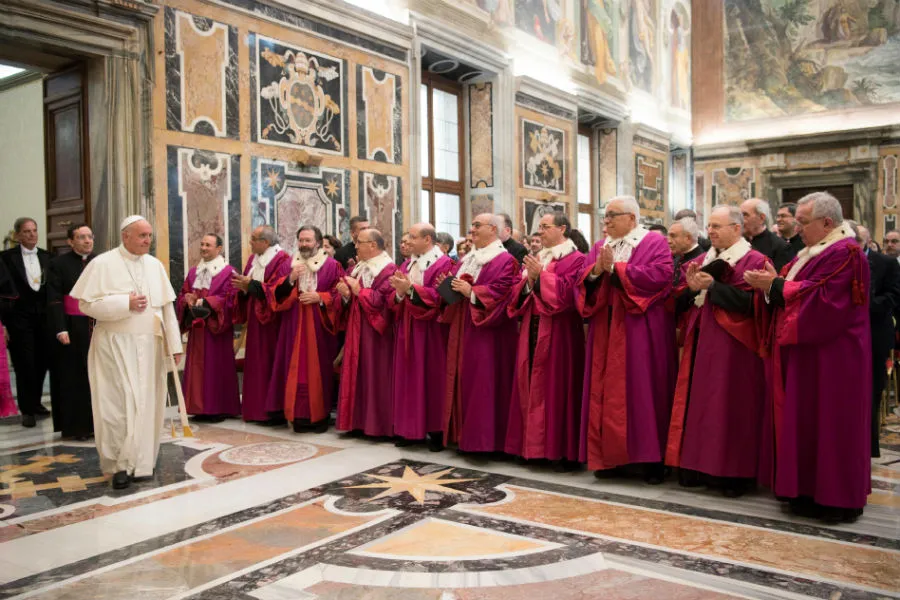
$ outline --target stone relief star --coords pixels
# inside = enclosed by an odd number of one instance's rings
[[[366,474],[367,476],[380,480],[384,483],[376,483],[354,486],[350,486],[345,489],[362,488],[385,488],[384,491],[368,500],[373,501],[385,497],[401,494],[405,492],[410,494],[419,504],[424,504],[425,495],[428,491],[440,494],[446,494],[469,495],[465,492],[447,487],[443,484],[470,482],[477,479],[440,479],[454,470],[450,468],[437,472],[424,475],[420,475],[407,466],[404,470],[402,477],[383,476]]]

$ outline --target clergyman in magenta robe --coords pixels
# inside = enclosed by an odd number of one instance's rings
[[[237,292],[235,300],[233,322],[243,324],[247,327],[242,390],[242,414],[245,421],[267,422],[272,423],[283,422],[283,415],[268,412],[266,404],[276,351],[281,319],[281,315],[273,311],[266,296],[266,287],[272,285],[290,272],[291,257],[276,242],[277,238],[274,230],[269,226],[260,226],[253,231],[250,242],[252,254],[246,264],[242,275],[236,275],[232,280]]]
[[[439,321],[443,301],[437,290],[439,284],[452,268],[451,260],[435,244],[436,232],[429,223],[412,225],[407,235],[411,256],[392,277],[391,284],[395,291],[391,304],[395,316],[396,328],[393,380],[394,396],[394,435],[405,439],[399,445],[428,437],[430,449],[437,451],[443,448],[443,409],[447,355],[448,326]]]
[[[776,496],[790,499],[791,509],[801,516],[817,517],[830,522],[853,521],[861,514],[871,490],[870,434],[871,388],[871,351],[868,303],[869,265],[848,224],[843,221],[840,202],[825,192],[816,192],[799,200],[796,214],[805,246],[777,277],[773,269],[749,272],[744,276],[751,285],[767,292],[773,322],[771,333],[771,400],[765,424],[768,442],[761,458],[761,480],[773,487]]]
[[[505,225],[504,218],[489,214],[475,216],[470,233],[473,239],[474,249],[463,257],[454,269],[453,289],[464,296],[461,300],[446,307],[441,319],[450,325],[444,407],[444,443],[458,443],[459,450],[466,452],[489,453],[502,452],[505,447],[510,400],[514,380],[517,333],[517,322],[508,315],[507,308],[513,298],[513,288],[521,279],[520,264],[504,247],[498,236]]]
[[[695,263],[690,263],[684,275],[688,287],[683,293],[690,307],[686,314],[683,347],[669,431],[666,464],[681,469],[680,480],[683,485],[691,486],[706,483],[720,488],[726,496],[737,497],[752,487],[757,475],[765,391],[765,372],[762,347],[762,339],[754,313],[765,299],[744,281],[744,271],[763,269],[768,259],[754,249],[742,236],[742,217],[738,207],[723,206],[715,208],[709,218],[709,231],[712,248]]]
[[[176,312],[183,332],[189,332],[184,373],[184,395],[188,414],[214,421],[240,414],[241,409],[234,352],[234,340],[231,307],[233,298],[231,280],[235,271],[221,255],[222,245],[219,237],[211,234],[201,239],[201,262],[189,271],[177,299]],[[195,312],[191,309],[197,305],[201,307]]]
[[[272,397],[280,397],[286,419],[297,432],[312,430],[320,433],[326,431],[329,423],[334,387],[333,364],[338,352],[338,342],[336,334],[336,316],[333,311],[336,285],[343,274],[340,264],[322,250],[323,236],[317,226],[305,225],[298,230],[298,250],[293,257],[290,275],[283,278],[268,290],[269,301],[274,310],[283,314],[283,318],[269,394],[269,406],[273,404]]]
[[[357,263],[348,276],[343,277],[336,287],[338,294],[334,301],[336,314],[340,314],[340,322],[346,333],[339,391],[338,410],[336,429],[343,431],[360,431],[369,436],[380,437],[393,435],[393,364],[394,330],[393,316],[390,307],[395,291],[390,284],[390,280],[397,267],[385,250],[385,240],[376,229],[364,229],[357,237]]]
[[[559,462],[561,468],[573,468],[578,462],[579,454],[582,383],[584,372],[584,322],[575,305],[574,289],[584,269],[584,257],[568,237],[571,226],[566,214],[559,212],[541,217],[540,228],[543,248],[537,257],[528,255],[524,258],[525,277],[514,287],[514,301],[508,307],[509,316],[521,319],[516,359],[516,373],[511,402],[505,452],[528,459],[547,459]]]
[[[607,205],[605,219],[608,237],[593,246],[576,290],[576,303],[583,317],[589,319],[584,379],[584,397],[582,402],[580,459],[599,476],[605,476],[618,467],[641,462],[647,482],[660,483],[663,477],[663,461],[677,367],[675,346],[674,315],[664,306],[673,282],[673,260],[667,241],[658,233],[649,231],[638,224],[639,207],[633,197],[623,196],[612,199]]]

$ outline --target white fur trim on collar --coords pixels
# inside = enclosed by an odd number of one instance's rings
[[[565,239],[563,242],[552,247],[542,249],[539,254],[539,258],[542,264],[546,266],[553,260],[559,260],[577,250],[577,249],[574,243],[571,239]]]

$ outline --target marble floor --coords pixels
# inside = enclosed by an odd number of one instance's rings
[[[44,418],[34,430],[23,429],[14,419],[0,423],[0,599],[143,600],[147,599],[262,600],[314,599],[417,600],[798,598],[851,599],[900,598],[900,418],[891,417],[883,438],[883,456],[873,463],[873,492],[863,517],[857,523],[833,526],[790,516],[779,502],[763,491],[730,501],[716,491],[679,488],[673,481],[657,487],[630,480],[597,480],[588,472],[566,473],[415,447],[405,448],[331,433],[297,435],[284,428],[267,428],[235,421],[194,425],[194,438],[168,437],[163,443],[155,479],[115,492],[101,474],[92,444],[61,441]]]

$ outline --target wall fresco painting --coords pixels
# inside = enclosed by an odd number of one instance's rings
[[[900,101],[900,12],[895,1],[841,0],[725,0],[725,55],[726,119],[731,120],[747,120],[853,108]]]
[[[614,0],[579,0],[579,58],[581,63],[592,68],[596,79],[598,83],[604,83],[608,77],[617,75],[617,69],[619,18],[619,8]]]
[[[630,66],[629,73],[632,84],[641,90],[652,93],[656,82],[658,67],[657,62],[658,58],[657,49],[658,16],[659,12],[657,0],[631,0],[629,15],[629,50]]]
[[[679,2],[672,9],[669,14],[669,53],[670,101],[673,107],[689,112],[691,106],[690,96],[691,92],[691,21],[690,14],[685,5]]]

